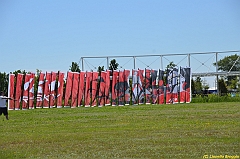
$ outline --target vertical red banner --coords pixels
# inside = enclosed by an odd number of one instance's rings
[[[144,70],[142,70],[138,69],[138,74],[137,72],[138,80],[138,89],[139,87],[138,96],[138,101],[139,99],[138,103],[140,104],[144,104],[145,102],[145,83],[144,74]]]
[[[45,78],[44,88],[43,99],[43,108],[49,108],[49,103],[50,91],[51,77],[51,73],[47,73],[46,71]]]
[[[172,99],[173,103],[178,103],[178,69],[177,68],[173,68],[172,73]]]
[[[157,84],[157,80],[156,82],[157,78],[157,70],[151,70],[151,81],[152,95],[152,104],[157,104],[158,96],[158,89],[157,86],[158,88]]]
[[[22,104],[22,110],[24,110],[28,109],[29,97],[29,88],[30,84],[31,74],[25,74],[24,81],[23,91]]]
[[[79,83],[79,78],[80,74],[78,72],[74,72],[73,74],[73,78],[72,93],[71,104],[71,108],[76,108],[77,104],[78,93]]]
[[[186,103],[190,103],[191,101],[191,68],[187,67],[186,69],[185,67],[185,73],[186,71],[185,75],[186,85],[185,84],[186,94]]]
[[[125,94],[125,89],[124,91],[125,82],[124,84],[125,80],[125,77],[124,79],[125,74],[124,69],[123,71],[119,71],[119,76],[118,81],[115,88],[117,91],[117,93],[118,105],[121,106],[125,105],[125,99],[124,101]]]
[[[158,104],[164,104],[164,80],[163,79],[164,75],[164,71],[163,70],[159,70],[158,83]]]
[[[15,75],[13,74],[9,74],[9,78],[8,91],[8,97],[12,98],[13,99],[14,97],[14,85]],[[8,101],[8,109],[10,110],[14,110],[14,100],[9,100]]]
[[[105,85],[106,83],[105,88],[105,106],[111,105],[110,100],[110,92],[109,94],[110,90],[109,92],[110,86],[110,72],[108,69],[106,72],[106,78],[105,82],[106,80]]]
[[[44,91],[44,78],[45,74],[44,73],[40,73],[39,76],[38,84],[37,95],[37,99],[36,97],[37,101],[36,104],[36,108],[42,108],[43,95]]]
[[[112,96],[112,106],[116,106],[117,104],[117,100],[118,94],[117,96],[118,91],[117,90],[118,76],[119,72],[117,71],[113,71],[112,80],[112,94],[111,92]]]
[[[138,104],[138,92],[140,91],[138,85],[138,71],[136,70],[132,70],[132,101],[133,103],[131,104]]]
[[[69,101],[70,96],[71,96],[72,89],[73,77],[73,73],[72,72],[68,72],[67,74],[67,78],[65,91],[64,104],[65,107],[69,107],[70,106]]]
[[[95,106],[97,105],[97,99],[98,85],[98,72],[93,72],[93,74],[92,79],[93,77],[92,82],[92,104],[90,105]]]
[[[86,79],[85,94],[85,101],[84,99],[85,103],[85,107],[90,107],[91,101],[91,86],[92,76],[92,72],[86,72]]]
[[[124,70],[124,95],[125,105],[129,105],[130,103],[130,90],[129,92],[130,86],[129,82],[130,74],[130,70]]]
[[[57,108],[62,108],[62,103],[63,93],[64,79],[64,73],[60,72],[58,74],[58,82],[57,86],[58,84],[57,95]]]
[[[151,75],[151,70],[147,69],[145,69],[145,92],[146,100],[146,104],[151,104],[151,99],[152,91],[151,84],[151,80],[150,73]]]
[[[105,94],[106,79],[106,72],[103,72],[103,70],[100,74],[100,76],[99,83],[100,81],[99,85],[100,89],[99,87],[98,100],[98,106],[104,106],[105,102],[104,104]]]
[[[50,91],[49,102],[50,108],[51,108],[55,107],[55,103],[56,91],[55,92],[56,88],[55,90],[56,82],[57,73],[53,72],[51,72],[51,81],[49,87],[50,85]]]
[[[22,94],[22,86],[23,76],[25,75],[21,74],[17,74],[16,90],[15,97],[16,101],[15,102],[15,110],[20,110],[20,106]]]
[[[83,104],[84,91],[85,79],[85,72],[80,72],[80,78],[79,76],[80,80],[79,82],[78,97],[78,106],[82,106]]]
[[[172,85],[171,87],[172,83],[172,70],[168,69],[167,68],[166,79],[167,83],[166,84],[166,104],[171,104],[172,102]]]
[[[35,74],[33,73],[31,73],[31,77],[29,83],[30,81],[29,86],[29,109],[34,109],[34,88],[35,78]]]

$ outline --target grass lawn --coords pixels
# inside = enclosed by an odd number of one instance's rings
[[[10,120],[7,121],[4,116],[0,116],[0,159],[19,158],[112,158],[189,158],[193,159],[198,158],[203,158],[205,154],[209,158],[222,155],[240,156],[240,102],[223,103],[197,103],[185,104],[163,105],[147,105],[115,107],[109,106],[98,108],[63,108],[41,109],[13,111],[9,111],[9,116]]]

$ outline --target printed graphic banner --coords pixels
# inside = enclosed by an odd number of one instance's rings
[[[15,110],[20,110],[20,105],[22,98],[21,100],[22,96],[22,83],[24,75],[22,74],[17,74],[16,90],[15,99],[16,99],[15,104]]]
[[[40,73],[39,76],[38,87],[37,91],[37,95],[36,100],[37,98],[36,107],[37,108],[42,108],[43,95],[44,91],[44,78],[45,74],[44,73]]]
[[[50,91],[51,77],[51,73],[46,72],[45,77],[44,89],[43,102],[43,108],[49,108],[49,103]]]
[[[74,72],[73,75],[73,80],[72,89],[72,93],[71,98],[72,96],[71,101],[71,108],[76,108],[77,104],[78,92],[79,82],[79,78],[80,74],[78,72]]]
[[[152,104],[157,104],[158,96],[157,81],[156,82],[157,78],[157,70],[151,70],[151,83],[152,87],[151,85],[152,89]]]
[[[58,74],[58,82],[57,97],[57,108],[62,108],[62,103],[63,93],[64,79],[64,73],[60,72]]]
[[[78,106],[83,106],[84,93],[85,79],[85,72],[80,72],[80,80],[79,84],[78,99]]]
[[[164,71],[163,70],[159,70],[158,83],[158,104],[164,104]]]
[[[28,109],[28,105],[29,95],[28,96],[29,92],[30,83],[31,81],[30,82],[31,76],[31,74],[26,74],[25,77],[23,91],[22,107],[23,111],[24,110]]]
[[[8,97],[12,98],[13,99],[14,99],[14,85],[15,75],[13,74],[9,74],[9,82],[8,93]],[[8,109],[10,110],[14,110],[14,106],[15,108],[14,104],[14,100],[9,100],[8,101]]]
[[[66,87],[65,91],[64,106],[65,107],[69,107],[70,106],[69,101],[70,95],[71,97],[72,87],[73,77],[73,73],[72,72],[68,72],[67,75]]]
[[[85,94],[85,98],[84,103],[85,101],[85,107],[90,107],[91,101],[91,86],[92,76],[92,72],[86,72],[86,79]]]

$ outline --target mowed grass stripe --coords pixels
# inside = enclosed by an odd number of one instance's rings
[[[240,106],[239,102],[233,102],[229,103],[197,103],[185,104],[163,105],[147,105],[116,107],[109,106],[98,108],[60,108],[13,111],[9,111],[10,119],[8,122],[1,115],[0,126],[1,139],[0,142],[0,158],[202,158],[204,154],[211,155],[240,155],[239,147],[240,135]]]

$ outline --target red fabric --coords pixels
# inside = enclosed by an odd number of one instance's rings
[[[125,104],[128,105],[130,104],[130,90],[129,92],[130,87],[129,82],[130,74],[130,70],[124,70],[124,87],[125,95],[124,96]]]
[[[70,106],[69,101],[69,99],[71,95],[72,88],[73,74],[72,72],[68,72],[67,75],[66,87],[65,91],[64,106]]]
[[[28,96],[29,92],[29,90],[30,84],[31,74],[26,74],[24,80],[25,78],[24,83],[23,92],[22,105],[22,109],[28,109],[29,94]]]
[[[22,93],[22,86],[23,76],[25,75],[21,74],[17,74],[16,90],[15,99],[16,99],[15,104],[15,110],[19,110],[20,109],[20,105]]]
[[[163,82],[164,71],[163,70],[159,70],[159,74],[158,89],[158,104],[164,104],[164,80]]]
[[[47,73],[46,71],[45,78],[44,88],[43,103],[43,108],[49,108],[49,103],[50,89],[51,77],[51,73]]]
[[[38,86],[37,95],[37,99],[36,108],[41,108],[42,106],[43,97],[44,85],[44,78],[45,74],[44,73],[40,73],[39,76]]]
[[[117,84],[118,78],[117,80],[119,72],[117,71],[113,71],[112,82],[112,104],[113,106],[117,105],[117,92],[118,94],[117,89]]]
[[[92,80],[92,72],[87,72],[86,75],[86,79],[85,94],[85,106],[90,106],[91,100],[91,89],[90,85]]]
[[[152,104],[157,104],[158,96],[158,91],[156,82],[157,76],[157,70],[151,70],[151,74],[152,84],[151,83],[152,87]]]
[[[105,84],[106,82],[105,89],[105,105],[110,105],[109,88],[110,90],[110,71],[108,71],[110,70],[106,71],[106,80]]]
[[[104,72],[101,72],[101,76],[99,82],[100,80],[100,86],[98,96],[98,104],[99,106],[103,106],[104,105],[105,93],[106,79],[106,74],[108,73]]]
[[[80,72],[80,80],[79,84],[78,99],[78,106],[82,106],[83,104],[84,91],[85,77],[85,72]]]
[[[152,93],[151,88],[152,90],[151,85],[150,76],[151,70],[147,69],[145,69],[145,90],[146,100],[146,104],[151,104],[151,95]]]
[[[97,91],[98,87],[97,89],[98,81],[98,72],[93,72],[92,87],[92,104],[90,105],[95,106],[97,105]]]
[[[55,102],[56,90],[55,92],[56,78],[57,74],[55,72],[51,72],[51,76],[50,89],[50,93],[49,100],[50,108],[56,107],[55,106]]]
[[[15,75],[13,74],[9,74],[9,83],[8,92],[8,96],[13,99],[14,97],[14,85]],[[8,109],[10,110],[14,110],[14,100],[8,100]]]
[[[58,78],[58,83],[57,98],[57,108],[62,108],[62,103],[63,93],[64,79],[64,73],[60,72],[59,71]]]
[[[79,83],[79,78],[80,74],[76,72],[74,72],[73,75],[73,79],[72,94],[71,103],[71,107],[74,108],[77,106],[78,91]]]
[[[34,88],[35,78],[35,74],[33,73],[31,73],[31,77],[29,87],[29,109],[34,109]]]
[[[123,71],[119,71],[119,76],[117,84],[117,93],[118,105],[123,106],[125,101],[124,98],[125,94],[124,87],[124,80],[125,72]]]

